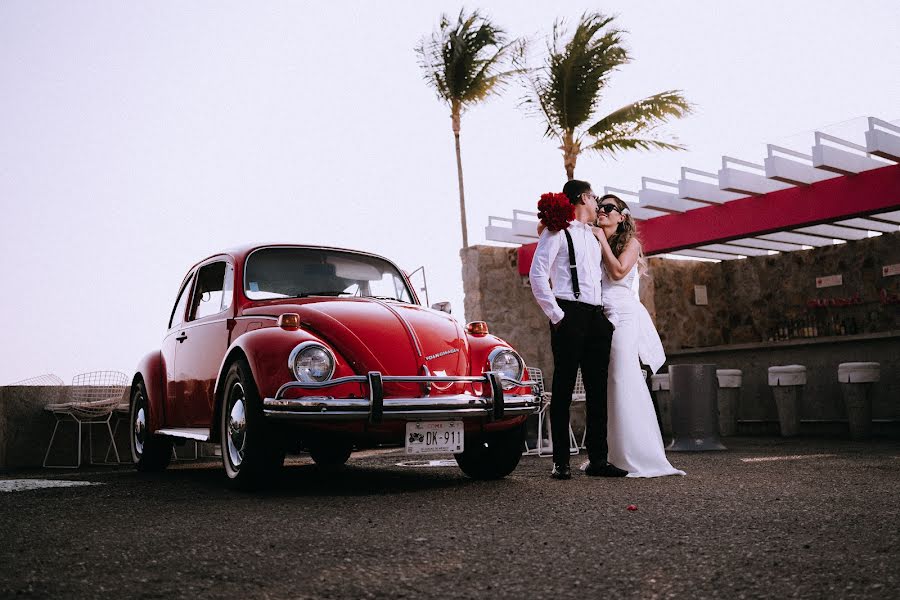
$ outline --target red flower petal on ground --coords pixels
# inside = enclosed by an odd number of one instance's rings
[[[538,205],[538,216],[541,222],[551,231],[559,231],[568,227],[569,222],[575,219],[575,208],[566,195],[561,193],[546,193],[541,195]]]
[[[627,510],[632,511],[637,511],[638,509],[636,505],[632,504],[630,504],[629,506],[628,504]]]

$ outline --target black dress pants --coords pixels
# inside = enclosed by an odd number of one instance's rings
[[[614,328],[604,314],[601,307],[578,302],[556,299],[566,315],[555,329],[551,323],[551,340],[554,363],[554,372],[550,407],[551,433],[553,448],[553,459],[555,464],[569,464],[569,412],[578,369],[581,368],[586,397],[586,443],[589,459],[601,465],[606,463],[608,451],[607,438],[607,381],[611,342]]]

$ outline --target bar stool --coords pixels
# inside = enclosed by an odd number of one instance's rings
[[[806,367],[802,365],[782,365],[768,367],[768,383],[772,388],[779,416],[781,435],[785,437],[795,436],[799,431],[799,419],[800,403],[803,387],[806,383]]]
[[[716,373],[718,381],[718,407],[720,435],[725,436],[733,436],[736,432],[737,419],[742,381],[742,371],[738,369],[717,369]]]
[[[668,439],[672,437],[671,397],[669,373],[659,373],[650,376],[652,391],[656,401],[660,417],[660,425],[663,436]]]
[[[838,364],[838,380],[842,389],[842,393],[847,413],[850,437],[856,440],[870,438],[872,431],[872,385],[880,380],[880,363],[874,362],[848,362]]]

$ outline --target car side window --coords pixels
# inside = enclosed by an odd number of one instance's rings
[[[169,329],[181,325],[184,321],[184,317],[188,299],[190,295],[191,284],[193,280],[193,275],[191,275],[186,282],[180,292],[171,316],[169,324]]]
[[[225,302],[225,279],[227,263],[223,261],[207,264],[200,268],[197,275],[197,282],[194,289],[188,321],[191,321],[221,313]]]

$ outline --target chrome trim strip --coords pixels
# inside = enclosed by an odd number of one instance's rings
[[[476,383],[490,385],[489,379],[485,376],[395,376],[383,375],[381,381],[389,383]],[[368,383],[368,376],[346,376],[326,381],[313,383],[291,382],[282,385],[276,393],[275,399],[281,399],[286,391],[292,388],[316,390],[351,383]],[[530,380],[521,381],[501,376],[502,381],[513,384],[513,387],[533,387],[538,383]]]
[[[409,410],[389,412],[384,413],[382,421],[408,420],[413,421],[427,419],[490,418],[491,413],[490,409],[482,408],[467,408],[465,409],[435,410]],[[369,418],[367,412],[341,411],[315,412],[297,412],[281,410],[272,410],[264,409],[264,415],[268,418],[280,420],[305,421],[324,421],[365,420]],[[521,416],[528,416],[536,411],[537,407],[527,406],[529,407],[505,407],[505,418]]]
[[[444,397],[418,398],[387,398],[383,400],[383,412],[380,418],[386,420],[469,416],[474,417],[495,418],[496,404],[489,399],[465,394],[458,394]],[[263,402],[265,416],[313,420],[342,419],[366,419],[370,418],[371,404],[367,398],[353,399],[316,396],[294,399],[282,399],[266,398]],[[541,398],[531,395],[505,395],[502,402],[503,412],[502,417],[532,414],[539,408]]]
[[[210,433],[209,429],[203,428],[169,428],[165,429],[160,429],[153,432],[157,435],[160,435],[184,439],[188,439],[206,442],[210,440]]]

